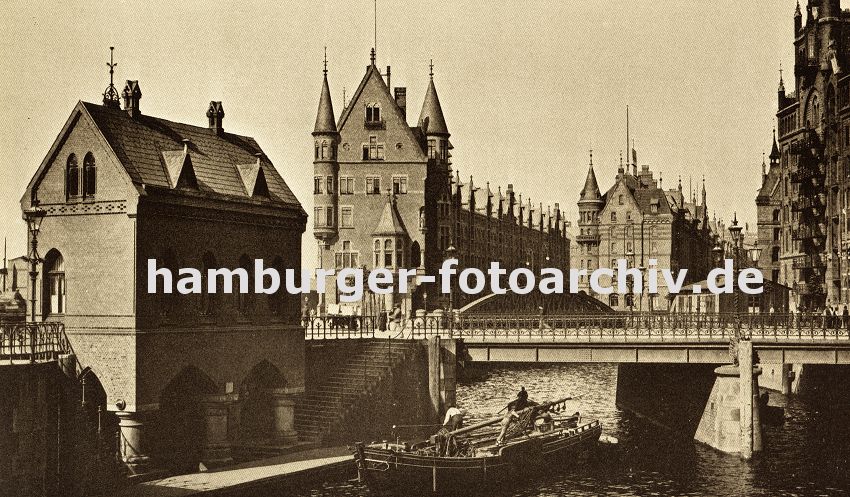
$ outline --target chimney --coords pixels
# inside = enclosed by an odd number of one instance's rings
[[[388,88],[391,88],[391,66],[388,65],[386,71],[386,78],[387,76],[386,84]]]
[[[223,119],[225,115],[221,101],[211,101],[207,110],[206,115],[208,117],[209,129],[219,136],[224,132],[223,125]]]
[[[135,118],[141,114],[139,104],[142,94],[138,81],[127,80],[122,94],[124,101],[124,108],[130,116]]]
[[[395,99],[397,104],[401,110],[403,116],[406,122],[406,87],[398,87],[394,89]]]

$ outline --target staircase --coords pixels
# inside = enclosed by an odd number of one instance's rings
[[[406,361],[414,357],[419,347],[418,342],[375,340],[371,341],[345,341],[336,345],[346,348],[345,360],[321,382],[311,384],[309,377],[306,391],[295,410],[295,428],[299,435],[299,440],[304,442],[325,443],[332,441],[350,441],[351,437],[363,436],[369,427],[377,428],[377,424],[373,426],[355,420],[380,402],[381,391],[393,388],[390,380],[395,372],[404,367]]]

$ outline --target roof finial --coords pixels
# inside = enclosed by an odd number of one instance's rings
[[[370,57],[371,65],[375,66],[376,56],[376,52],[374,48],[372,48],[370,53]]]
[[[343,108],[347,107],[346,98],[346,89],[344,85],[342,90],[343,96]]]
[[[113,62],[114,47],[110,47],[110,60],[107,64],[108,68],[109,66],[110,82],[103,95],[103,104],[108,107],[119,108],[120,106],[120,98],[119,93],[114,85],[114,68],[118,64]]]
[[[323,67],[324,65],[323,72],[326,77],[328,71],[327,66],[327,48],[325,45],[324,50],[324,56]]]
[[[429,70],[429,75],[432,80],[433,80],[433,74],[434,76],[433,70],[434,66],[433,61],[433,59],[430,59]]]
[[[590,149],[589,151],[590,159],[590,164],[589,164],[592,168],[593,164],[593,149]]]

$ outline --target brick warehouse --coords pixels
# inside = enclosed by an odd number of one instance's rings
[[[623,166],[622,157],[614,183],[605,194],[600,192],[593,166],[592,154],[585,184],[578,200],[579,216],[578,252],[574,267],[591,271],[601,267],[616,268],[615,259],[625,259],[632,268],[647,268],[650,259],[656,259],[658,268],[668,268],[676,272],[682,267],[688,270],[686,282],[695,282],[705,278],[713,266],[712,253],[720,235],[709,220],[706,191],[703,183],[700,202],[693,191],[690,200],[683,194],[681,178],[676,189],[664,190],[659,179],[655,179],[649,165],[643,165],[638,172],[636,153],[631,152],[632,159]],[[622,296],[616,293],[595,296],[615,310],[669,310],[673,298],[665,284],[659,284],[658,294],[637,295],[630,293]],[[589,277],[585,276],[580,283],[580,288],[592,295]],[[600,278],[601,285],[610,285],[610,277]]]
[[[793,17],[793,33],[789,22],[789,34],[793,34],[795,57],[793,80],[788,80],[789,90],[781,72],[777,98],[777,145],[771,156],[769,169],[763,172],[762,189],[758,198],[760,244],[770,245],[770,252],[762,254],[760,266],[774,275],[776,281],[791,287],[791,305],[801,310],[816,311],[824,307],[850,304],[850,219],[850,72],[850,12],[841,9],[839,0],[809,0],[803,13],[798,5]]]
[[[25,210],[36,204],[47,211],[38,240],[44,261],[35,290],[38,299],[37,320],[62,320],[81,368],[95,375],[107,409],[120,418],[120,447],[122,460],[141,471],[152,465],[183,469],[229,461],[232,449],[261,444],[286,444],[297,439],[293,427],[293,396],[304,391],[304,337],[298,323],[298,296],[239,294],[148,294],[146,288],[146,259],[155,257],[161,267],[180,268],[245,267],[262,257],[267,267],[300,268],[300,238],[305,229],[307,214],[255,140],[225,131],[223,126],[224,110],[220,102],[210,102],[207,127],[192,126],[146,115],[140,110],[141,90],[137,81],[128,81],[123,93],[124,109],[111,82],[100,105],[79,101],[28,186],[20,204]]]
[[[436,274],[439,265],[451,255],[459,259],[459,271],[466,267],[488,268],[490,261],[498,261],[506,268],[569,267],[569,239],[566,233],[567,224],[556,203],[554,210],[533,207],[529,198],[524,203],[509,184],[505,192],[475,186],[471,177],[467,183],[451,168],[450,135],[434,84],[433,69],[417,125],[408,125],[406,87],[391,88],[391,68],[381,75],[373,52],[362,81],[337,120],[334,115],[326,69],[314,131],[314,234],[318,242],[318,266],[327,269],[348,267],[377,268],[416,268],[419,274]],[[320,311],[376,312],[398,303],[406,314],[414,309],[459,307],[472,297],[456,292],[446,296],[428,285],[414,286],[407,295],[367,296],[362,308],[338,306],[339,294],[329,278],[326,295],[320,296]]]

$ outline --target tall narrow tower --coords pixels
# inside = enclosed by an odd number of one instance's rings
[[[327,76],[327,59],[325,58],[323,71],[324,77],[315,125],[312,135],[314,139],[314,217],[314,235],[320,243],[320,257],[323,248],[327,248],[336,241],[338,230],[338,180],[339,166],[337,160],[337,148],[340,136],[336,126],[333,108]]]
[[[579,213],[579,234],[575,237],[580,249],[578,267],[582,269],[588,269],[589,272],[599,267],[599,245],[600,241],[599,230],[599,215],[605,205],[599,189],[592,162],[593,155],[590,150],[590,163],[584,187],[581,192],[578,203]],[[580,287],[589,293],[589,278],[583,278]]]

